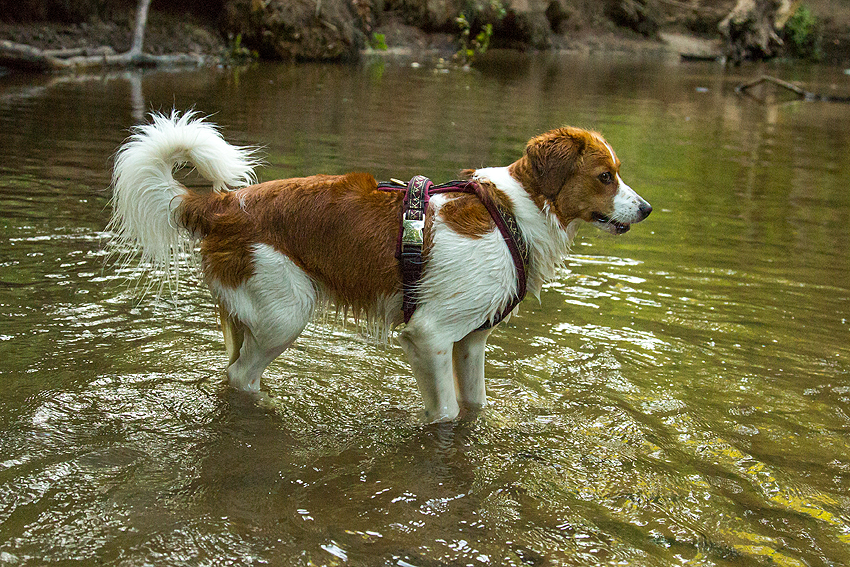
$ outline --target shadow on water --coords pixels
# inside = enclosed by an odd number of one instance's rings
[[[850,561],[850,339],[850,257],[845,227],[850,208],[845,106],[801,104],[765,107],[735,96],[732,87],[750,72],[660,60],[522,55],[468,73],[375,60],[360,67],[263,65],[236,71],[220,69],[23,80],[0,76],[0,208],[0,429],[0,563],[37,565],[69,562],[113,564],[448,565],[842,565]],[[353,327],[320,320],[268,370],[262,401],[236,393],[224,386],[225,357],[209,294],[191,277],[176,297],[142,298],[125,280],[134,270],[105,263],[111,155],[143,111],[173,107],[211,113],[233,143],[264,145],[267,156],[260,178],[365,170],[383,179],[423,173],[444,182],[464,167],[510,163],[530,136],[566,122],[602,130],[623,161],[625,179],[656,206],[652,218],[616,240],[583,228],[570,258],[537,302],[526,300],[519,316],[495,332],[488,349],[488,408],[457,423],[423,427],[416,422],[421,403],[399,347],[357,337]],[[812,91],[846,79],[832,68],[777,66],[770,73],[808,82]]]

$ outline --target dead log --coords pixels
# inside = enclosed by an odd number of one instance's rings
[[[739,84],[735,89],[735,92],[742,95],[748,95],[763,103],[767,100],[754,96],[750,91],[751,88],[764,83],[771,83],[794,93],[802,100],[808,102],[814,102],[818,101],[825,102],[831,102],[850,103],[850,97],[825,95],[807,91],[798,86],[783,80],[768,75],[764,75],[757,79],[746,83]]]
[[[79,50],[63,50],[63,53],[57,54],[56,50],[42,50],[38,48],[5,40],[0,40],[0,65],[21,70],[42,72],[68,71],[103,68],[172,66],[199,66],[204,64],[205,58],[200,55],[188,54],[154,55],[128,52],[117,54],[109,47],[97,48],[93,55],[79,54]]]
[[[79,56],[94,56],[115,55],[115,50],[108,46],[101,46],[96,48],[85,47],[61,49],[47,49],[41,51],[43,55],[59,58],[67,58]]]
[[[0,40],[0,65],[25,70],[42,72],[53,71],[65,68],[64,61],[37,48],[27,45],[15,43],[7,40]]]

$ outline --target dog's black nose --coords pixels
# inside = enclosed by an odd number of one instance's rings
[[[645,219],[652,211],[652,207],[649,202],[646,201],[642,199],[639,205],[639,214],[641,220]]]

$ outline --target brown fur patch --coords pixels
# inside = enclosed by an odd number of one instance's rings
[[[216,279],[226,286],[235,287],[254,274],[253,259],[250,246],[256,241],[256,227],[239,207],[234,193],[190,193],[184,194],[181,206],[181,224],[192,232],[202,237],[201,245],[202,263],[206,277]]]
[[[428,207],[425,214],[423,233],[423,241],[422,254],[423,258],[427,258],[433,246],[433,225],[435,216],[433,207]]]
[[[230,193],[191,193],[185,196],[181,208],[181,220],[186,227],[204,238],[201,247],[206,275],[232,287],[238,286],[253,273],[251,244],[266,243],[285,254],[314,279],[324,284],[338,302],[358,310],[371,306],[379,298],[396,292],[401,286],[395,252],[402,193],[377,191],[375,178],[367,174],[352,173],[340,176],[323,175],[266,182]]]
[[[450,198],[441,208],[439,216],[451,230],[461,235],[471,238],[479,238],[495,229],[495,224],[490,214],[477,195],[465,193],[457,194],[448,194]],[[508,197],[492,183],[486,180],[479,182],[484,194],[493,201],[508,211],[513,212],[512,204]]]

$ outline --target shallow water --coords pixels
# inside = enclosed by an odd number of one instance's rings
[[[0,513],[0,564],[213,565],[845,565],[850,563],[850,193],[850,106],[820,103],[763,104],[733,94],[734,85],[765,72],[805,83],[808,90],[849,92],[850,80],[840,69],[778,65],[725,71],[713,65],[608,57],[512,56],[470,72],[376,60],[358,67],[262,65],[253,69],[156,72],[84,78],[0,78]],[[488,409],[456,424],[422,427],[416,420],[421,402],[401,350],[358,337],[351,325],[314,325],[266,372],[263,402],[233,392],[223,384],[224,352],[208,292],[189,280],[174,299],[141,298],[122,270],[104,260],[111,155],[145,110],[174,107],[214,114],[230,142],[264,145],[267,163],[260,178],[366,170],[383,179],[425,173],[438,182],[456,177],[462,167],[510,164],[530,136],[566,123],[599,129],[618,151],[626,181],[654,205],[653,215],[619,238],[582,228],[570,259],[537,302],[526,299],[518,316],[495,332],[488,349]]]

